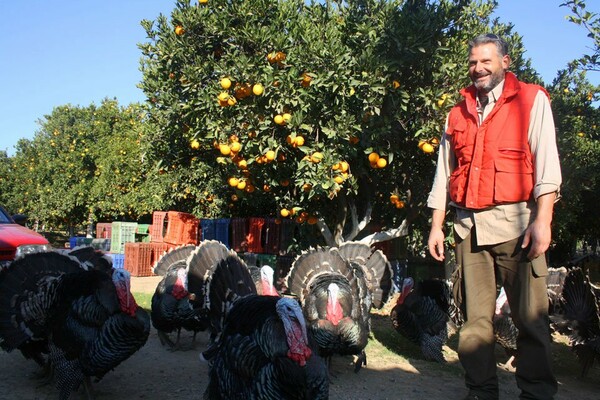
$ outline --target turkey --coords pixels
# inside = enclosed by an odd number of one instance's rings
[[[196,276],[202,284],[201,290],[203,294],[202,305],[207,308],[211,323],[212,339],[210,347],[202,353],[201,358],[209,362],[209,383],[204,394],[204,399],[328,399],[328,377],[324,362],[310,347],[310,341],[301,309],[296,300],[277,296],[257,294],[257,289],[248,268],[235,252],[229,251],[219,242],[208,242],[200,246],[189,261],[189,277]]]
[[[286,277],[286,285],[292,294],[297,296],[302,306],[308,328],[314,337],[319,348],[319,354],[330,361],[333,354],[346,355],[356,355],[355,372],[359,371],[366,362],[365,349],[370,332],[370,311],[373,301],[373,292],[378,294],[378,305],[382,305],[387,300],[388,293],[386,288],[391,288],[391,269],[385,258],[378,255],[371,258],[370,248],[361,261],[348,255],[358,253],[349,246],[342,251],[350,260],[345,260],[338,248],[312,248],[297,257]]]
[[[49,346],[51,362],[55,372],[55,377],[60,399],[67,399],[84,382],[89,398],[91,396],[90,378],[95,376],[98,380],[132,355],[146,343],[150,328],[150,319],[146,311],[137,305],[130,291],[130,273],[122,269],[114,269],[111,275],[96,270],[76,272],[62,275],[56,282],[53,301],[53,314],[49,322],[50,328]]]
[[[204,354],[210,363],[209,374],[209,383],[204,395],[204,399],[211,400],[251,399],[272,400],[302,400],[309,399],[320,400],[329,398],[329,380],[326,366],[323,360],[313,352],[301,308],[295,299],[251,294],[236,299],[224,320],[224,328],[214,348]]]
[[[413,343],[419,345],[425,359],[429,361],[446,362],[441,349],[448,339],[448,331],[447,326],[450,311],[449,306],[451,297],[448,285],[442,280],[423,280],[415,287],[414,278],[408,277],[402,281],[402,288],[396,304],[390,314],[394,329]]]
[[[202,317],[202,308],[189,299],[196,297],[188,291],[187,265],[186,261],[196,248],[193,244],[176,248],[164,254],[153,267],[154,274],[164,276],[157,286],[151,301],[151,319],[162,345],[168,345],[171,350],[180,349],[180,337],[182,328],[194,333],[192,347],[195,342],[197,332],[207,330],[209,321]],[[168,334],[174,331],[178,332],[175,343],[170,339]]]
[[[203,317],[207,322],[211,335],[211,340],[215,340],[222,329],[223,321],[230,306],[237,298],[251,294],[257,294],[257,288],[248,268],[242,259],[233,250],[229,250],[219,241],[210,240],[201,242],[188,259],[187,264],[188,286],[189,292],[194,294],[193,306],[203,309]]]
[[[569,337],[571,346],[582,366],[581,376],[585,377],[595,362],[600,362],[600,322],[598,302],[593,285],[590,283],[589,278],[580,267],[573,267],[569,271],[565,279],[564,286],[562,292],[564,316],[570,332]]]
[[[504,349],[509,358],[504,364],[499,365],[510,370],[514,370],[515,366],[514,360],[517,354],[517,338],[519,332],[512,319],[507,297],[504,287],[502,287],[496,300],[496,305],[494,315],[492,320],[495,339],[498,344]]]
[[[43,361],[43,354],[47,353],[54,372],[61,399],[67,399],[72,391],[91,376],[101,377],[140,348],[147,340],[150,324],[148,314],[137,306],[129,290],[129,272],[122,270],[106,270],[106,263],[89,260],[97,269],[89,269],[85,262],[81,263],[76,257],[54,252],[32,254],[12,263],[0,279],[0,323],[2,327],[2,345],[7,351],[18,347],[25,354],[35,354],[34,360]],[[92,254],[86,251],[74,254],[84,258],[82,254]]]
[[[0,346],[8,352],[18,348],[25,358],[32,359],[42,367],[47,368],[48,340],[49,329],[48,322],[54,309],[48,298],[54,295],[55,285],[58,278],[64,274],[78,272],[92,268],[107,272],[111,270],[111,262],[101,253],[90,247],[80,247],[69,252],[65,251],[46,252],[30,254],[15,261],[0,273]]]

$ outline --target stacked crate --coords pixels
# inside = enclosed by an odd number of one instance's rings
[[[135,235],[137,227],[137,222],[112,222],[111,231],[111,238],[110,253],[124,253],[125,243],[135,242]]]
[[[151,226],[150,224],[149,231],[151,242],[163,242],[165,226],[165,219],[168,212],[162,211],[153,211],[153,222]]]
[[[163,239],[164,242],[175,245],[193,244],[197,245],[199,241],[199,228],[200,220],[191,214],[187,213],[173,211],[169,211],[167,215],[167,231]]]

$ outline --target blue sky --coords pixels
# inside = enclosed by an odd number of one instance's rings
[[[15,143],[21,138],[31,139],[39,128],[37,121],[52,112],[54,107],[66,104],[87,106],[93,103],[98,104],[105,98],[116,98],[122,105],[145,100],[142,91],[135,86],[141,79],[139,68],[140,52],[136,45],[146,40],[144,31],[139,22],[143,19],[155,19],[161,12],[168,15],[175,5],[175,0],[32,0],[22,1],[0,0],[0,149],[13,156]],[[500,0],[496,15],[504,22],[512,22],[523,37],[527,57],[532,58],[532,65],[549,84],[558,70],[564,68],[569,61],[591,51],[592,41],[586,37],[586,30],[565,20],[570,10],[558,6],[565,0]],[[593,83],[600,84],[600,72],[587,75]],[[593,6],[592,11],[600,12]]]

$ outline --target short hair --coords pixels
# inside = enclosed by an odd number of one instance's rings
[[[508,54],[508,46],[507,42],[497,35],[487,33],[489,34],[483,34],[476,37],[469,42],[469,54],[472,48],[482,45],[490,43],[494,43],[496,45],[498,53],[502,57]]]

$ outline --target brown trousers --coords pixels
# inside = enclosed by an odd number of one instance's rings
[[[547,266],[543,255],[531,261],[526,258],[527,250],[521,249],[522,237],[500,244],[485,246],[476,245],[474,229],[464,240],[457,241],[456,252],[458,266],[462,268],[466,306],[466,321],[460,331],[459,338],[458,355],[465,372],[465,380],[471,394],[477,395],[482,399],[498,399],[498,381],[496,373],[495,342],[492,322],[497,291],[497,283],[505,288],[513,320],[520,332],[517,340],[516,377],[517,384],[521,391],[520,399],[552,399],[557,391],[557,382],[551,369],[551,362],[547,288],[546,284]]]

